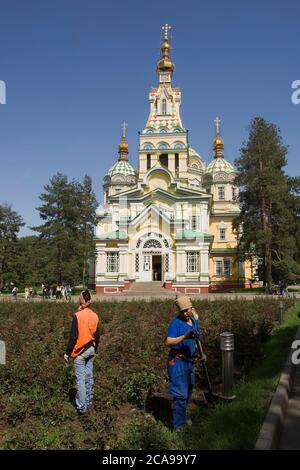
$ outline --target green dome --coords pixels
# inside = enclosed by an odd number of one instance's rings
[[[235,169],[234,169],[233,165],[232,165],[222,157],[217,157],[219,158],[214,158],[212,162],[208,165],[205,172],[211,174],[216,172],[235,173]]]
[[[112,176],[117,174],[121,174],[125,176],[135,176],[135,171],[128,161],[119,161],[115,164],[114,164],[112,168],[108,171],[107,175]]]

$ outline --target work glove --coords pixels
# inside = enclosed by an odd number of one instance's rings
[[[67,362],[69,362],[69,356],[66,354],[64,354],[64,360]]]
[[[187,339],[195,339],[199,336],[198,335],[196,330],[189,330],[191,331],[187,331],[184,336],[186,340]]]

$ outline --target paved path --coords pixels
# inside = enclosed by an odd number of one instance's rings
[[[300,365],[298,365],[294,378],[293,388],[289,399],[287,411],[283,427],[281,438],[278,449],[281,450],[300,450]]]

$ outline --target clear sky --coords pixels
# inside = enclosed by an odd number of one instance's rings
[[[160,56],[160,37],[161,25],[166,22],[172,25],[172,58],[176,65],[173,84],[181,87],[183,102],[181,113],[184,125],[189,131],[190,145],[198,151],[207,164],[212,158],[213,120],[218,114],[222,120],[221,128],[225,144],[225,156],[231,163],[237,157],[251,119],[258,114],[279,126],[285,143],[289,146],[287,174],[300,175],[299,151],[300,147],[300,107],[291,103],[291,83],[300,78],[299,56],[300,0],[171,0],[154,0],[147,2],[140,0],[0,0],[0,79],[6,83],[6,105],[0,105],[0,150],[1,172],[0,205],[6,202],[22,215],[28,226],[40,223],[39,215],[35,208],[39,205],[39,195],[50,178],[59,171],[74,179],[81,179],[87,172],[93,179],[94,189],[100,203],[102,196],[102,180],[106,172],[117,159],[117,149],[121,134],[121,124],[124,119],[128,122],[128,136],[131,164],[137,165],[138,132],[145,126],[149,110],[147,98],[150,87],[157,86],[156,63]],[[20,234],[25,235],[32,233],[25,227]]]

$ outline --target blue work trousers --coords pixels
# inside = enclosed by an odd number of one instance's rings
[[[195,374],[194,363],[186,361],[182,359],[175,358],[170,361],[168,368],[168,373],[170,382],[169,387],[169,392],[173,397],[173,405],[172,409],[173,419],[173,426],[175,430],[186,425],[186,412],[189,401],[192,394],[193,387],[195,383]]]

